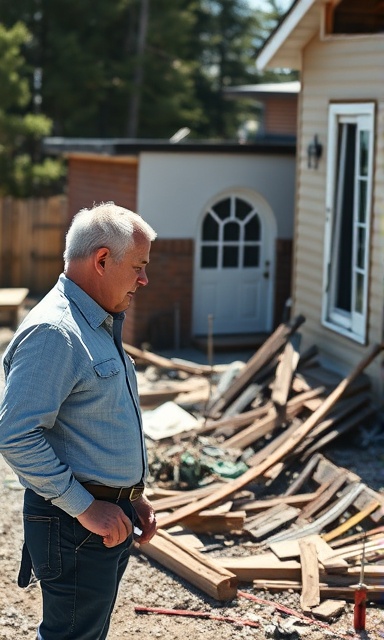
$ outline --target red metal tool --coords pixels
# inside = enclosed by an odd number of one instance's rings
[[[354,631],[365,631],[366,614],[367,587],[364,582],[365,549],[366,534],[363,540],[363,546],[361,563],[360,580],[355,591],[354,600]]]

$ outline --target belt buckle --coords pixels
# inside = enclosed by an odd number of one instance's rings
[[[134,486],[131,489],[129,496],[129,500],[132,502],[136,500],[141,497],[143,493],[145,488],[143,484],[138,484]]]

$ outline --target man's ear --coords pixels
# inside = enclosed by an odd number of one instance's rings
[[[102,248],[98,249],[95,255],[95,267],[99,275],[103,275],[105,270],[105,266],[107,258],[110,256],[110,252],[108,248]]]

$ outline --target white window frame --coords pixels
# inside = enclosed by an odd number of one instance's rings
[[[323,288],[322,321],[323,325],[361,344],[365,344],[367,335],[368,295],[369,285],[370,241],[373,171],[374,127],[375,103],[349,103],[347,104],[331,104],[329,110],[326,204],[325,246],[324,257]],[[354,176],[354,198],[352,239],[351,290],[351,307],[350,312],[336,307],[336,288],[341,285],[338,279],[335,243],[337,245],[337,234],[340,230],[341,211],[337,208],[337,197],[336,190],[338,186],[337,176],[338,164],[337,160],[339,124],[356,124],[356,139],[355,156],[356,160]],[[361,131],[369,131],[368,162],[367,180],[358,174],[359,145],[360,141],[359,135]],[[358,216],[358,187],[364,179],[366,183],[366,209],[363,223]],[[357,253],[358,247],[358,233],[365,235],[363,248],[364,264],[359,266]],[[359,287],[362,292],[359,310],[355,294],[357,290],[356,278],[363,284]]]

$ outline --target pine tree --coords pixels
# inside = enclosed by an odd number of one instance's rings
[[[31,41],[31,37],[23,23],[16,23],[9,31],[0,23],[0,191],[1,195],[14,195],[20,197],[45,194],[61,189],[60,179],[63,175],[63,168],[60,162],[49,159],[40,162],[40,139],[51,132],[51,121],[41,113],[34,113],[28,78],[28,70],[22,52],[22,48],[28,46]]]

